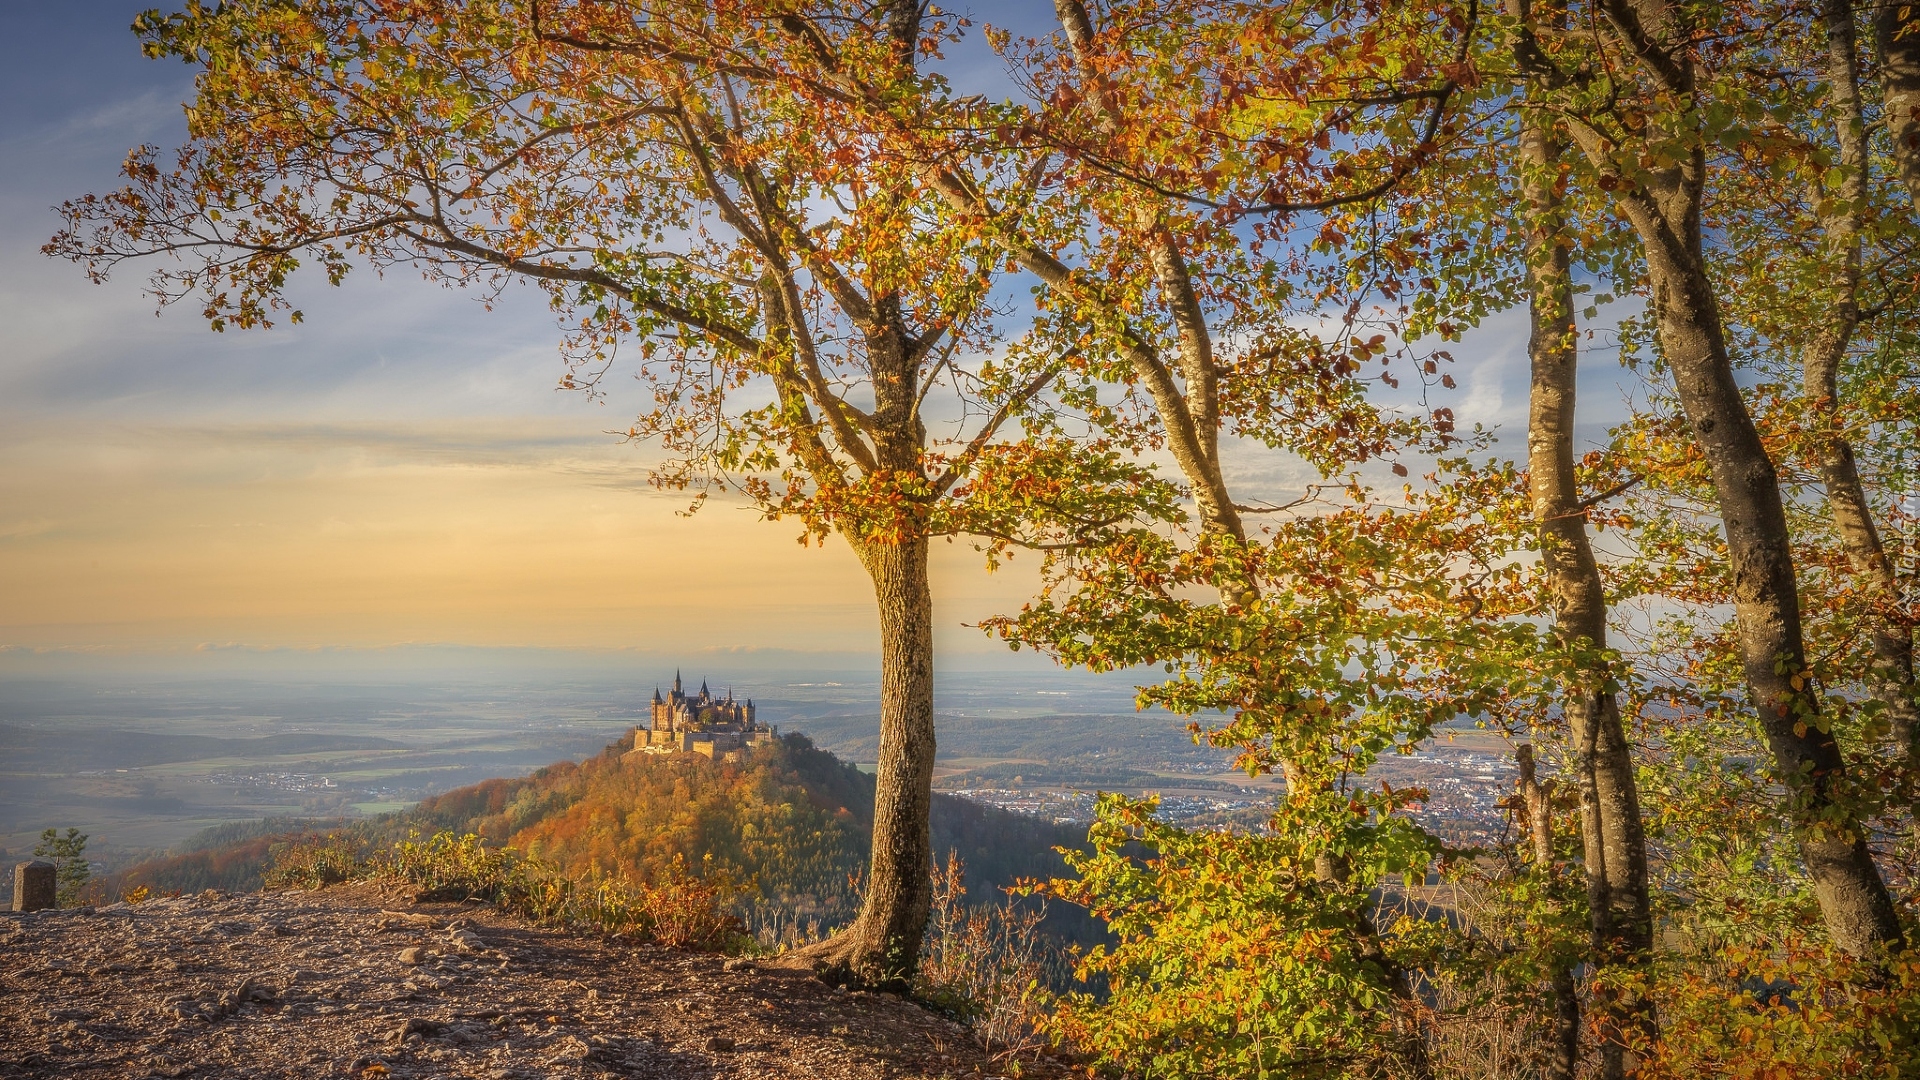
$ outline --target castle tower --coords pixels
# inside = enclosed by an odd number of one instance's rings
[[[676,668],[671,691],[664,692],[657,684],[651,701],[651,730],[636,732],[634,752],[661,753],[672,752],[699,753],[743,762],[749,749],[772,741],[778,735],[775,728],[758,725],[754,700],[738,698],[734,686],[726,685],[721,694],[714,693],[710,680],[702,679],[696,692],[687,692],[683,671]]]

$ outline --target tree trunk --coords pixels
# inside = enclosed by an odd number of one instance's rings
[[[1846,174],[1832,201],[1840,209],[1823,219],[1829,257],[1833,263],[1832,297],[1803,354],[1804,389],[1814,441],[1814,453],[1833,519],[1846,553],[1875,611],[1868,617],[1875,661],[1868,688],[1885,709],[1910,772],[1920,763],[1920,687],[1916,687],[1912,628],[1889,615],[1899,596],[1899,584],[1872,515],[1851,446],[1838,413],[1838,373],[1862,316],[1858,298],[1861,275],[1860,228],[1868,178],[1868,133],[1860,96],[1854,11],[1850,0],[1829,0],[1824,16],[1828,35],[1828,81],[1837,130],[1840,164]],[[1904,34],[1888,26],[1891,39],[1882,50],[1901,57],[1910,103],[1901,106],[1909,112],[1920,102],[1920,23]],[[1920,153],[1895,156],[1912,190],[1920,191]],[[1900,141],[1920,132],[1900,133],[1894,107],[1895,67],[1888,65],[1888,120]],[[1883,8],[1878,14],[1882,21],[1899,12]],[[1817,205],[1825,193],[1817,190],[1812,193]]]
[[[921,538],[894,543],[856,541],[856,549],[872,579],[880,617],[882,662],[880,737],[870,865],[862,911],[853,925],[832,939],[797,953],[828,981],[904,991],[915,970],[930,909],[932,857],[929,818],[934,759],[932,602],[928,570],[928,540]]]
[[[1818,695],[1808,676],[1790,538],[1775,470],[1744,401],[1728,353],[1716,297],[1704,265],[1701,213],[1705,170],[1705,150],[1696,148],[1688,163],[1652,174],[1646,186],[1629,190],[1619,201],[1642,241],[1653,297],[1653,312],[1662,352],[1670,365],[1684,412],[1711,471],[1730,557],[1735,612],[1745,678],[1779,773],[1792,789],[1790,813],[1797,826],[1800,847],[1832,940],[1851,955],[1876,959],[1902,946],[1903,935],[1891,898],[1867,845],[1865,829],[1846,789],[1846,763],[1834,738],[1823,726]],[[1587,148],[1590,157],[1607,162],[1598,145]]]
[[[1412,973],[1385,952],[1381,944],[1378,927],[1370,912],[1362,909],[1353,927],[1358,954],[1380,970],[1394,1003],[1389,1019],[1394,1034],[1388,1051],[1395,1061],[1398,1073],[1409,1080],[1434,1080],[1434,1071],[1422,1015],[1428,1008],[1415,990]],[[1315,855],[1314,867],[1316,880],[1333,889],[1349,889],[1350,865],[1339,853],[1322,851]],[[1286,758],[1281,764],[1289,792],[1316,783],[1298,762]]]
[[[1527,256],[1530,269],[1531,373],[1528,442],[1531,496],[1558,641],[1576,657],[1576,670],[1563,688],[1562,707],[1568,723],[1577,791],[1595,963],[1632,963],[1647,951],[1652,939],[1645,838],[1633,762],[1612,686],[1613,673],[1605,656],[1608,608],[1577,487],[1573,444],[1578,356],[1570,252],[1562,201],[1556,190],[1560,148],[1536,118],[1524,122],[1520,143],[1522,190],[1529,214]],[[1627,1048],[1629,1032],[1651,1035],[1642,1007],[1633,1002],[1600,992],[1602,1074],[1610,1079],[1626,1075],[1635,1065]]]
[[[1537,779],[1531,745],[1523,743],[1515,747],[1519,775],[1518,792],[1530,843],[1534,873],[1550,883],[1560,875],[1554,854],[1550,787]],[[1549,1023],[1551,1054],[1545,1075],[1546,1080],[1573,1080],[1578,1068],[1581,1032],[1581,1005],[1572,964],[1555,968],[1550,979],[1554,1011]]]
[[[1900,177],[1916,207],[1920,210],[1920,5],[1907,0],[1879,0],[1875,14],[1876,50],[1880,59],[1884,116]]]

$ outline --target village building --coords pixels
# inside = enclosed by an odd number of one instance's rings
[[[777,728],[757,723],[752,699],[736,703],[730,689],[724,699],[716,697],[703,682],[697,695],[683,692],[680,674],[677,670],[671,691],[664,697],[657,687],[654,693],[648,727],[635,727],[633,753],[692,753],[723,761],[743,762],[755,746],[766,744],[777,738]]]

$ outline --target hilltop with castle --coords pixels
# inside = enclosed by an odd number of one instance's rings
[[[743,762],[754,747],[777,739],[777,728],[756,722],[753,701],[736,702],[730,689],[723,700],[712,695],[704,680],[697,695],[683,693],[680,672],[676,672],[671,692],[664,696],[656,686],[651,708],[650,727],[634,729],[634,753],[663,754],[679,752],[700,754],[720,761]]]

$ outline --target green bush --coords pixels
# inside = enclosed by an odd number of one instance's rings
[[[270,865],[262,878],[266,888],[298,888],[313,889],[341,883],[366,876],[373,866],[365,857],[361,843],[337,832],[321,836],[309,835],[292,841],[274,844],[270,851]]]

